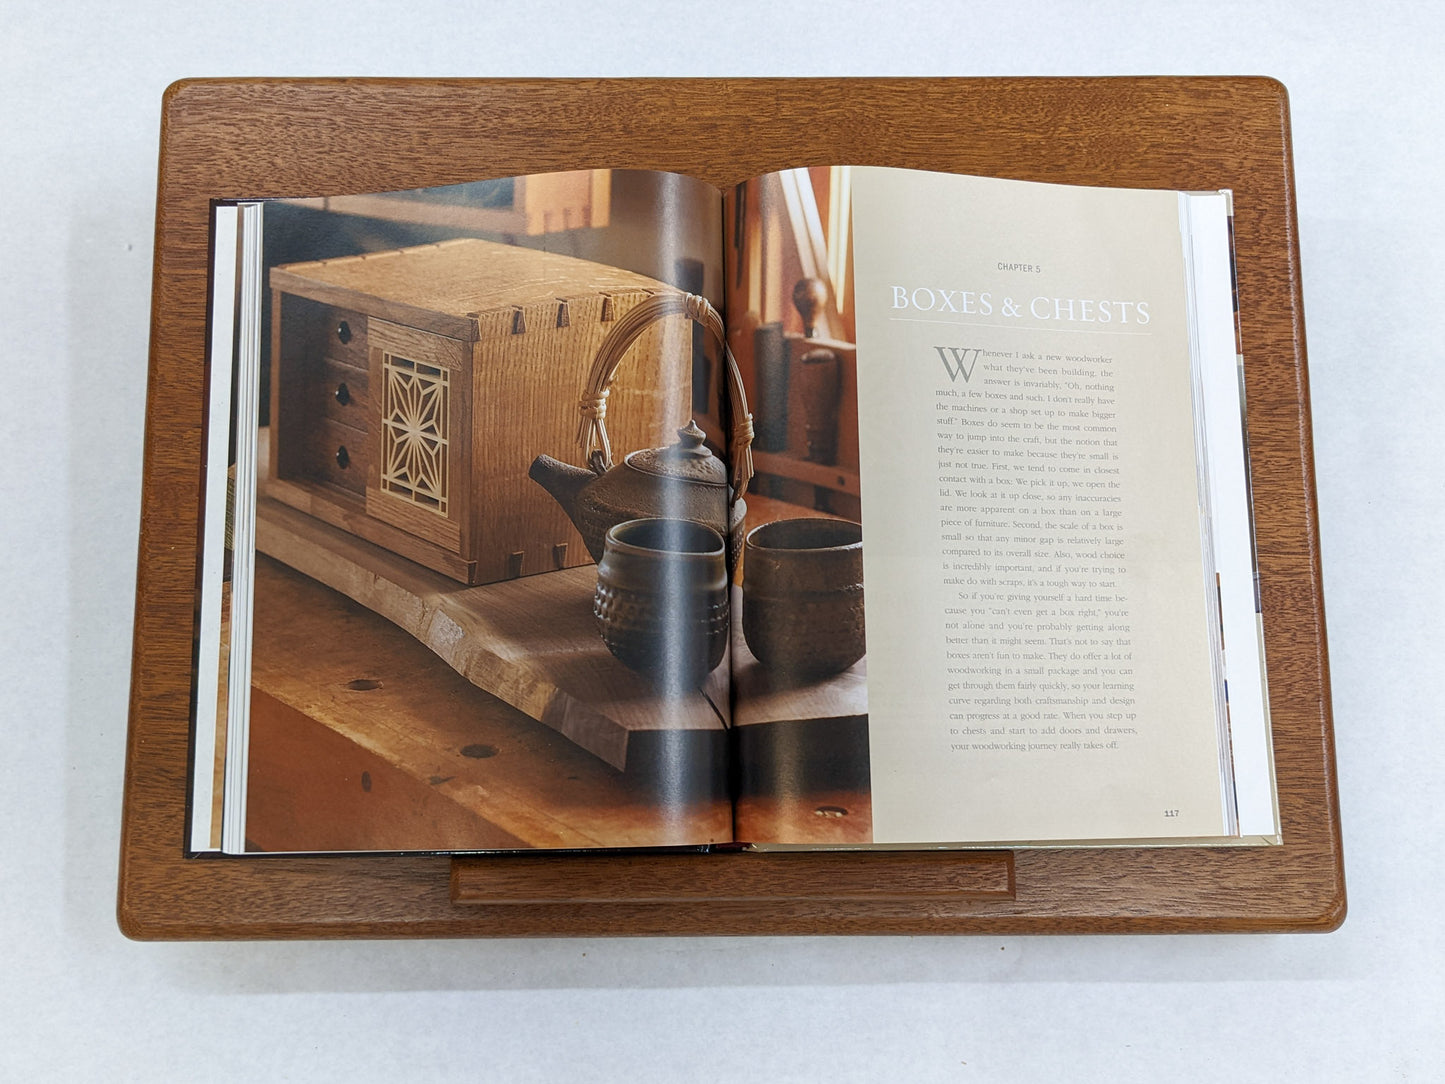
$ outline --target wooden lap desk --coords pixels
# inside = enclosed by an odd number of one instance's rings
[[[157,214],[150,385],[118,909],[122,929],[131,937],[175,939],[622,934],[1287,931],[1334,928],[1344,917],[1345,897],[1328,685],[1287,104],[1283,87],[1264,78],[1079,80],[201,81],[176,85],[165,98]],[[377,192],[555,170],[624,167],[679,171],[722,185],[788,166],[847,163],[889,165],[1075,183],[1179,189],[1233,188],[1255,502],[1284,846],[1271,848],[1051,849],[977,853],[527,855],[458,860],[425,856],[184,858],[187,764],[205,353],[210,199]],[[501,710],[487,717],[495,741],[526,743],[533,765],[579,757],[573,789],[520,769],[479,809],[447,798],[448,772],[396,777],[354,741],[325,727],[339,755],[367,756],[372,787],[413,787],[423,816],[468,832],[480,816],[497,839],[575,839],[576,827],[557,815],[579,789],[625,834],[629,800],[579,754]],[[261,690],[257,726],[284,724],[288,707]],[[721,815],[703,802],[696,816]],[[267,678],[285,684],[284,665]]]

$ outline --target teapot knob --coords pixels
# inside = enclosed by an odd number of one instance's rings
[[[712,454],[703,447],[706,435],[697,425],[695,420],[690,420],[687,426],[677,431],[679,442],[677,449],[678,454],[696,456],[703,456]]]

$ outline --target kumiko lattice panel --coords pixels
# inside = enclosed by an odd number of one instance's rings
[[[470,466],[464,453],[465,440],[452,439],[470,431],[467,397],[453,394],[453,387],[464,385],[470,366],[470,350],[462,341],[370,317],[367,330],[371,386],[379,390],[370,459],[372,464],[365,490],[366,515],[460,556],[469,549],[472,534],[466,489]]]
[[[636,273],[570,257],[470,238],[393,251],[278,266],[270,271],[273,314],[269,477],[263,479],[263,493],[467,584],[476,584],[586,563],[590,558],[562,508],[526,474],[533,459],[544,453],[579,464],[577,408],[592,360],[614,322],[644,298],[671,287]],[[693,327],[685,317],[674,317],[647,331],[619,370],[609,401],[608,425],[621,452],[667,445],[690,416]]]
[[[449,429],[447,412],[449,393],[448,370],[419,363],[403,357],[383,354],[384,395],[381,422],[380,490],[398,496],[446,515],[449,490],[447,464]]]

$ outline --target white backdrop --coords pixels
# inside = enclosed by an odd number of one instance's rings
[[[1440,200],[1445,17],[1425,4],[1210,4],[861,2],[688,4],[638,0],[606,10],[582,3],[40,4],[0,0],[0,322],[8,353],[0,405],[0,826],[0,1077],[8,1079],[622,1079],[898,1080],[1437,1079],[1445,1046],[1442,965],[1441,547],[1442,269],[1445,229]],[[145,389],[155,171],[161,91],[175,78],[204,75],[879,75],[1270,74],[1285,81],[1291,100],[1350,919],[1332,936],[994,939],[874,938],[150,945],[126,942],[113,922]]]

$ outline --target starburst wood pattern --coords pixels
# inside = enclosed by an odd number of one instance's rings
[[[447,471],[449,378],[446,370],[389,354],[383,360],[385,401],[383,414],[381,490],[413,502],[446,516],[448,501],[448,478]]]

